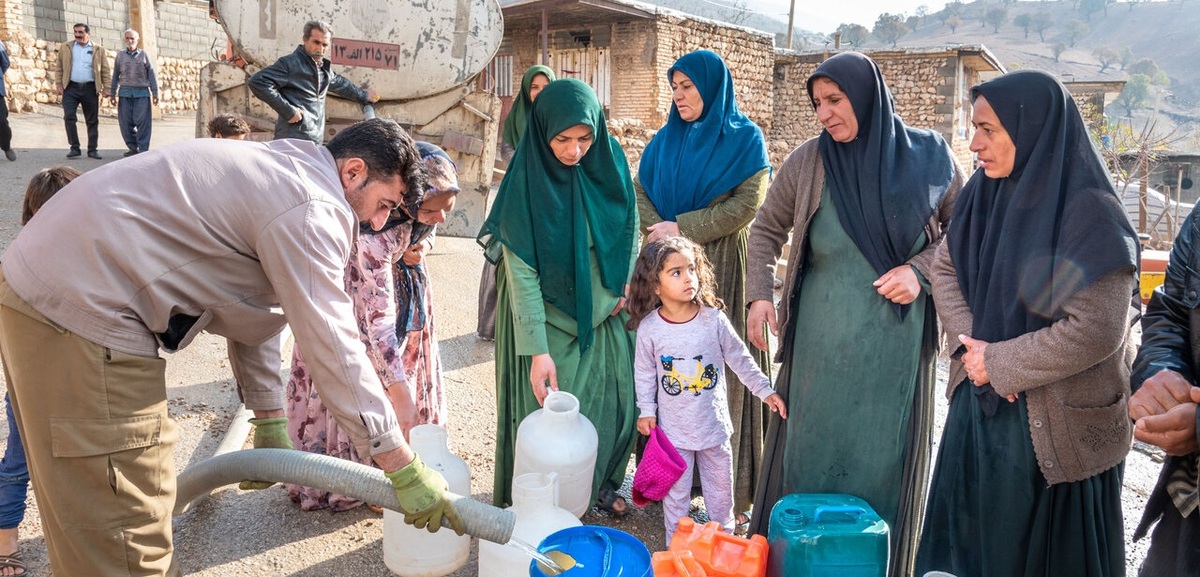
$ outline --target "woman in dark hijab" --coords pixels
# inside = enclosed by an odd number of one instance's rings
[[[534,65],[524,73],[519,94],[515,98],[511,109],[506,117],[501,135],[501,146],[500,155],[506,162],[511,160],[513,154],[526,129],[528,113],[541,90],[557,78],[551,68],[543,65]],[[478,296],[478,308],[477,335],[484,340],[493,340],[495,336],[496,278],[496,267],[486,259],[483,268]]]
[[[777,358],[782,364],[775,388],[788,402],[789,420],[770,417],[752,524],[754,532],[766,535],[770,510],[778,499],[790,493],[848,493],[864,498],[891,528],[891,575],[910,575],[923,506],[931,442],[937,327],[926,279],[963,177],[943,139],[934,132],[907,127],[895,112],[891,94],[876,63],[864,55],[851,52],[835,55],[817,68],[806,84],[824,132],[793,151],[780,169],[750,231],[747,280],[748,334],[752,343],[765,351],[764,325],[784,332]],[[792,245],[778,317],[772,299],[775,264],[790,233]]]
[[[1121,497],[1123,460],[1130,447],[1132,428],[1128,417],[1129,375],[1134,348],[1129,331],[1139,312],[1136,237],[1070,94],[1056,79],[1042,72],[1019,70],[972,88],[974,136],[970,144],[980,167],[965,186],[934,267],[933,288],[939,315],[955,351],[947,393],[951,403],[931,489],[916,571],[945,570],[959,575],[1044,577],[1070,575],[1104,576],[1125,574]]]
[[[644,150],[635,184],[641,225],[648,243],[667,236],[682,235],[702,245],[717,278],[717,296],[728,306],[724,309],[739,336],[745,336],[745,288],[746,245],[750,223],[766,194],[770,169],[762,131],[737,108],[731,75],[722,58],[712,51],[702,50],[682,55],[667,72],[673,102],[667,124],[660,129]],[[731,438],[734,460],[734,506],[742,530],[752,502],[755,479],[762,457],[763,405],[730,373],[728,402],[735,432]],[[763,353],[756,359],[763,370],[769,372],[771,367],[768,354]]]
[[[637,412],[632,377],[634,334],[625,329],[624,294],[637,250],[635,201],[627,161],[618,143],[608,134],[602,110],[593,89],[577,79],[551,81],[534,103],[526,133],[520,142],[479,239],[489,259],[497,265],[498,292],[495,344],[498,419],[494,503],[510,505],[516,434],[520,422],[539,407],[550,390],[565,390],[578,398],[581,412],[597,428],[599,444],[592,489],[599,506],[621,516],[629,506],[616,492],[622,484],[635,437]]]

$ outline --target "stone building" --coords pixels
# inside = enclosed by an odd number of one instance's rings
[[[897,111],[909,126],[935,130],[947,140],[962,166],[969,170],[972,165],[972,155],[968,149],[970,134],[970,87],[1005,71],[998,60],[984,46],[952,46],[937,48],[865,51],[879,66],[892,92]],[[773,103],[773,130],[769,139],[772,163],[777,166],[788,153],[807,139],[817,136],[822,131],[807,93],[806,80],[818,65],[836,52],[832,51],[796,52],[782,50],[776,55]]]
[[[561,77],[577,77],[593,86],[606,110],[611,132],[620,140],[634,168],[643,148],[669,114],[671,91],[665,73],[680,55],[696,49],[711,49],[728,61],[740,109],[762,128],[769,145],[772,164],[778,166],[789,151],[821,131],[806,93],[805,80],[816,66],[835,52],[777,50],[769,33],[713,21],[632,0],[517,0],[504,3],[505,40],[489,72],[488,84],[508,105],[517,92],[523,71],[534,64],[545,63]],[[935,129],[946,138],[965,167],[972,165],[968,144],[970,122],[969,87],[1005,69],[984,46],[952,46],[906,50],[881,50],[868,52],[880,65],[892,89],[900,114],[913,126]]]
[[[546,63],[561,77],[576,77],[594,86],[610,121],[610,127],[634,165],[653,131],[666,122],[671,94],[666,72],[680,55],[699,49],[709,49],[723,56],[732,72],[739,108],[769,135],[772,125],[772,75],[774,63],[774,37],[768,33],[700,18],[632,0],[520,0],[503,4],[505,39],[492,70],[496,92],[509,101],[518,91],[522,73],[533,64]]]
[[[58,103],[62,100],[56,91],[59,45],[71,39],[72,24],[85,23],[90,27],[92,39],[113,53],[123,48],[123,31],[130,27],[139,31],[144,49],[155,58],[160,92],[159,109],[167,111],[190,111],[197,107],[200,68],[225,49],[227,40],[222,27],[209,16],[209,2],[202,0],[0,0],[0,36],[11,54],[12,66],[6,76],[10,111],[37,111],[37,103]],[[102,113],[116,114],[105,100],[102,104]]]

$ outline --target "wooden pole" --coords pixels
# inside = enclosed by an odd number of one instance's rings
[[[787,35],[786,38],[786,46],[789,50],[793,48],[794,22],[795,0],[791,0],[790,4]]]
[[[541,12],[542,17],[540,38],[541,42],[541,64],[549,67],[548,36],[548,16],[547,12],[544,8]]]

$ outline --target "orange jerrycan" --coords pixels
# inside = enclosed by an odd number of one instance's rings
[[[705,570],[699,564],[690,550],[674,551],[667,551],[653,553],[651,561],[654,577],[707,577]]]
[[[670,543],[669,550],[677,552],[689,550],[709,577],[765,577],[768,558],[768,549],[767,540],[759,534],[749,539],[735,536],[724,532],[718,523],[710,522],[699,528],[691,517],[685,517],[679,521],[677,529]]]

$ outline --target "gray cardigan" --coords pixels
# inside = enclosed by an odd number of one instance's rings
[[[782,253],[782,248],[791,234],[792,240],[783,292],[785,296],[777,305],[777,322],[782,331],[789,321],[789,298],[798,280],[798,271],[803,269],[807,243],[807,230],[818,207],[825,182],[825,175],[816,137],[805,142],[787,157],[777,173],[750,229],[746,283],[746,304],[759,300],[773,301],[775,265]],[[931,216],[924,229],[931,243],[909,261],[926,279],[931,278],[931,267],[935,251],[940,244],[955,201],[964,181],[962,172],[955,162],[955,174],[938,208]],[[783,351],[777,351],[775,360],[781,363]]]
[[[1111,273],[1077,292],[1064,305],[1065,317],[1048,327],[1004,341],[989,344],[985,352],[985,366],[993,388],[1002,396],[1025,392],[1031,437],[1040,470],[1048,484],[1078,481],[1107,470],[1124,459],[1131,446],[1132,424],[1128,416],[1130,368],[1136,351],[1130,332],[1140,312],[1131,306],[1131,299],[1137,280],[1131,269]],[[973,316],[961,291],[948,247],[942,246],[934,262],[932,283],[937,312],[951,343],[958,343],[957,334],[971,335]],[[962,363],[952,360],[947,391],[948,399],[966,376]]]

